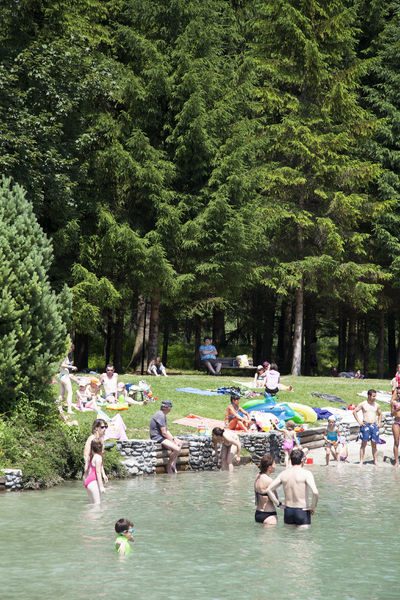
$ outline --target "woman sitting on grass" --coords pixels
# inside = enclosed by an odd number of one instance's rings
[[[231,430],[248,431],[251,425],[251,419],[249,414],[244,409],[240,408],[239,404],[240,394],[236,393],[231,393],[231,404],[227,407],[225,415],[225,425]]]

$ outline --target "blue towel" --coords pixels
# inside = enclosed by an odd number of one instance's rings
[[[216,391],[204,390],[197,388],[189,387],[185,387],[183,388],[176,388],[176,391],[195,394],[205,396],[217,396],[220,394]]]
[[[330,411],[323,409],[315,407],[313,407],[313,409],[317,414],[318,421],[319,420],[327,420],[332,414]]]
[[[335,402],[340,403],[347,404],[346,401],[339,397],[331,394],[322,393],[318,392],[312,392],[311,394],[312,396],[321,398],[330,402]]]

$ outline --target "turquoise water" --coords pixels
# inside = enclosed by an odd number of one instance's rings
[[[135,598],[152,600],[199,599],[248,599],[318,600],[325,597],[329,600],[385,600],[399,597],[397,554],[399,534],[399,520],[396,514],[399,495],[400,474],[393,469],[341,465],[328,468],[312,467],[322,497],[311,530],[299,530],[283,527],[282,516],[276,529],[266,529],[255,523],[252,486],[257,471],[254,466],[241,467],[231,475],[221,472],[183,473],[175,477],[161,476],[112,482],[102,507],[89,506],[81,483],[71,483],[43,492],[9,493],[0,495],[0,597],[5,600],[87,599],[91,597],[116,599]],[[134,521],[136,529],[134,551],[129,557],[121,558],[113,551],[114,522],[123,515]]]

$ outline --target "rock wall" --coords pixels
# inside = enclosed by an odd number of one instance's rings
[[[149,440],[134,439],[116,443],[122,457],[122,461],[130,476],[150,474],[162,472],[168,453],[159,444]],[[179,439],[184,441],[181,463],[178,458],[178,466],[182,470],[186,469],[193,470],[214,470],[218,468],[219,456],[219,451],[215,452],[211,442],[211,437],[204,435],[179,435]],[[242,447],[249,451],[253,460],[257,465],[264,453],[271,453],[278,462],[282,459],[282,436],[274,432],[269,433],[249,433],[240,435]]]
[[[15,491],[22,489],[22,471],[19,469],[4,469],[0,471],[0,491],[10,490]]]

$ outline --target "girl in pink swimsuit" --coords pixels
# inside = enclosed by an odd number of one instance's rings
[[[103,452],[103,445],[101,441],[95,440],[91,441],[90,458],[87,472],[84,481],[84,485],[87,491],[91,503],[95,504],[99,504],[101,499],[101,494],[105,491],[102,474],[103,466],[102,454]]]

